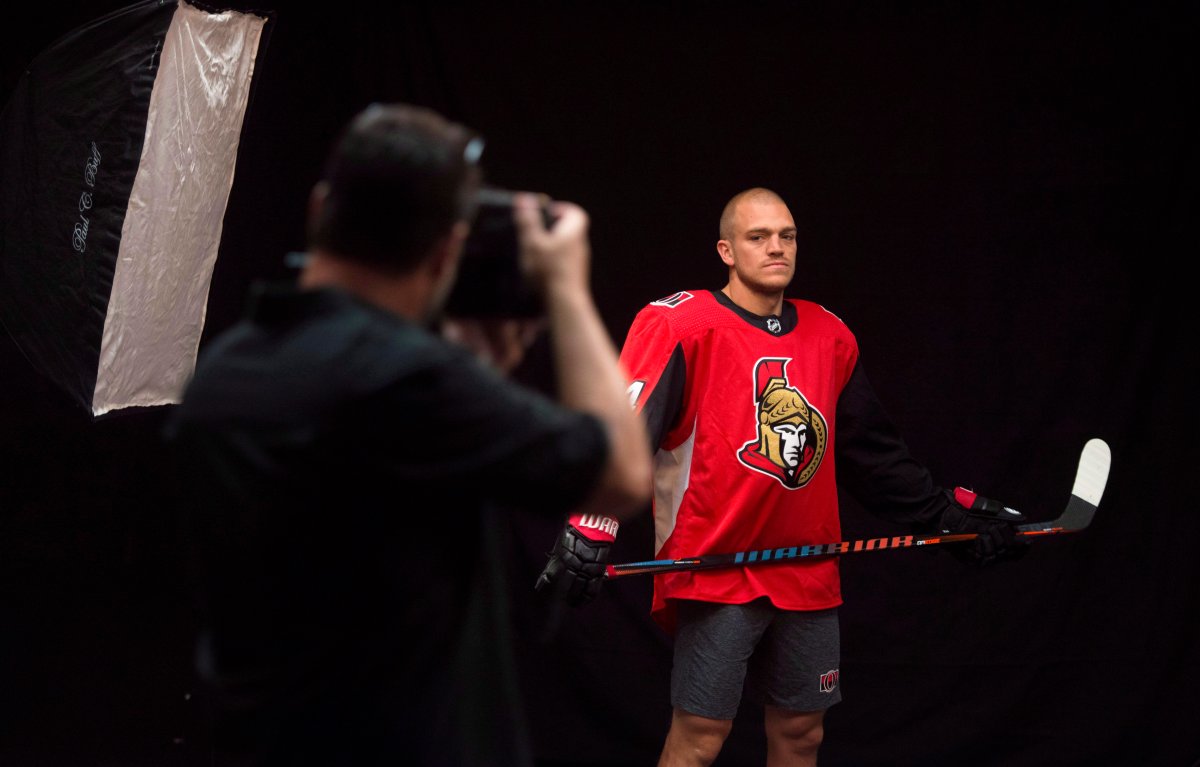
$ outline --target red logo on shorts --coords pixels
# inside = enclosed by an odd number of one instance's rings
[[[822,693],[831,693],[837,686],[839,675],[839,669],[833,669],[821,675],[820,680],[820,689]]]

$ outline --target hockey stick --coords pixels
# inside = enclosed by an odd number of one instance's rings
[[[978,532],[922,536],[908,535],[772,548],[727,554],[716,554],[669,560],[651,560],[621,564],[611,564],[606,567],[606,577],[611,578],[639,574],[672,572],[784,562],[804,558],[825,557],[851,553],[876,551],[968,541],[978,537]],[[1106,486],[1111,460],[1110,447],[1100,438],[1088,440],[1081,453],[1075,480],[1067,506],[1058,518],[1043,522],[1028,523],[1017,526],[1017,536],[1025,538],[1076,532],[1085,529],[1091,522]]]

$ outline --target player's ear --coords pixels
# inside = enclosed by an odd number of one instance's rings
[[[725,265],[731,267],[734,265],[734,261],[732,247],[731,243],[727,240],[722,239],[718,241],[716,246],[718,254]]]

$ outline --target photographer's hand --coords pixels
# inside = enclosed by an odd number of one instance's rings
[[[444,317],[441,324],[442,335],[447,339],[471,349],[482,361],[507,375],[517,368],[525,354],[545,326],[544,319],[492,319]]]
[[[540,196],[530,193],[519,193],[514,196],[514,218],[520,245],[521,266],[546,295],[554,290],[587,291],[589,283],[590,245],[588,238],[589,217],[582,208],[572,203],[558,201],[547,203]],[[549,230],[543,223],[541,204],[547,204],[555,222]]]

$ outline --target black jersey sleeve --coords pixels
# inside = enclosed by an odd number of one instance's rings
[[[641,411],[647,425],[652,453],[657,450],[670,430],[675,426],[681,410],[687,371],[686,359],[681,344],[676,344],[661,375],[654,388],[645,399]]]
[[[838,401],[837,410],[836,462],[838,483],[870,513],[899,522],[927,525],[937,520],[947,505],[945,493],[934,481],[928,469],[913,457],[894,423],[879,400],[859,360]]]

